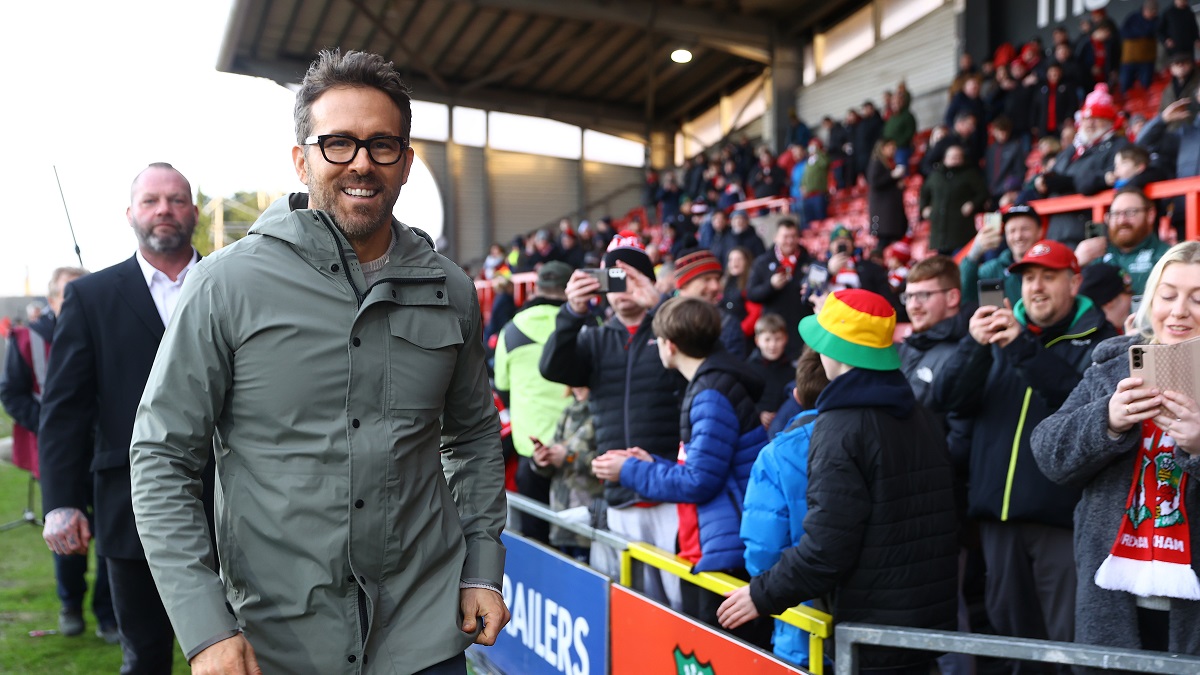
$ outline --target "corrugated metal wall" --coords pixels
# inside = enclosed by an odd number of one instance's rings
[[[933,12],[817,82],[800,90],[797,97],[797,109],[802,119],[814,127],[825,114],[842,120],[848,108],[859,108],[864,100],[871,99],[880,106],[884,90],[894,90],[899,81],[905,81],[916,104],[913,110],[920,128],[928,128],[940,122],[945,106],[945,98],[923,96],[932,92],[945,90],[954,78],[957,64],[957,14],[953,3]]]
[[[452,186],[439,177],[439,184],[443,190],[453,190],[456,223],[446,222],[446,230],[454,229],[456,257],[464,262],[484,257],[491,242],[486,241],[485,226],[487,220],[487,182],[485,173],[484,148],[454,145],[451,152]]]
[[[645,172],[640,168],[585,161],[583,165],[586,189],[586,200],[589,206],[585,217],[593,223],[604,216],[620,217],[640,204],[642,184]]]
[[[518,233],[524,233],[576,211],[579,205],[579,182],[580,162],[552,157],[489,149],[487,159],[491,187],[492,211],[497,239],[506,240]]]

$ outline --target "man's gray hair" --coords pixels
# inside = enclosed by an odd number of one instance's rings
[[[320,51],[316,60],[311,64],[297,93],[294,111],[295,130],[298,144],[302,144],[312,133],[313,124],[311,110],[313,103],[328,90],[340,87],[372,87],[381,90],[395,102],[402,114],[402,136],[410,139],[411,125],[411,105],[410,90],[403,82],[393,63],[376,54],[358,51],[349,51],[344,54],[338,49]]]
[[[63,292],[65,285],[62,280],[65,278],[71,281],[89,274],[87,269],[80,267],[65,266],[57,268],[52,272],[48,286],[48,297],[56,297]]]

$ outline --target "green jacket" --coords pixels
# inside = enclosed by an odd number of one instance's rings
[[[1008,269],[1014,262],[1011,250],[1005,248],[996,258],[980,263],[972,260],[969,254],[964,256],[960,264],[961,291],[963,304],[977,305],[979,301],[978,282],[983,279],[1003,279],[1005,294],[1013,308],[1022,298],[1021,292],[1022,282],[1021,275],[1009,274]]]
[[[146,557],[182,648],[188,657],[242,627],[265,673],[411,673],[461,653],[475,637],[460,631],[460,580],[502,586],[505,552],[500,537],[506,514],[500,428],[486,373],[478,300],[471,280],[412,229],[393,220],[397,244],[378,281],[368,289],[353,250],[325,212],[292,208],[287,197],[273,203],[243,239],[203,260],[190,272],[151,371],[135,422],[131,451],[132,500]],[[212,556],[199,496],[199,475],[211,451],[217,466],[216,536],[221,565],[220,577],[204,564]]]
[[[893,140],[899,148],[905,149],[913,147],[913,140],[917,132],[917,122],[914,115],[910,112],[909,107],[906,105],[891,115],[885,122],[882,134],[883,140]]]
[[[931,206],[929,248],[937,250],[957,250],[967,244],[975,234],[975,214],[980,213],[988,197],[986,186],[981,172],[973,167],[947,168],[939,165],[926,179],[921,188],[919,205],[922,212],[926,206]],[[960,210],[965,202],[974,203],[974,210],[971,215],[964,216]]]
[[[596,500],[602,496],[604,484],[591,473],[591,461],[598,455],[596,447],[594,418],[587,400],[580,401],[572,400],[556,423],[551,444],[562,444],[567,452],[561,467],[551,465],[540,467],[530,461],[535,472],[550,479],[550,506],[555,512],[586,505],[592,513],[592,523],[596,523],[595,516]],[[588,549],[592,541],[556,525],[550,525],[550,541],[553,546],[576,546]]]
[[[815,159],[809,160],[801,180],[802,193],[806,196],[814,194],[824,194],[828,189],[828,173],[830,160],[826,152],[818,149]]]
[[[561,302],[555,303],[536,298],[532,303],[526,305],[500,332],[496,348],[494,367],[494,383],[497,390],[509,393],[508,402],[514,447],[517,453],[525,457],[532,457],[534,447],[530,435],[549,445],[557,421],[563,411],[573,400],[566,385],[545,380],[538,368],[544,344],[554,329]]]
[[[1169,250],[1170,246],[1161,240],[1155,233],[1151,233],[1144,241],[1128,253],[1122,252],[1116,245],[1109,243],[1106,252],[1098,261],[1119,267],[1129,276],[1132,292],[1135,298],[1142,296],[1150,273],[1157,262]]]

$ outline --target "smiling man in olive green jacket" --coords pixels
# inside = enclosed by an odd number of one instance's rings
[[[373,54],[323,52],[297,93],[294,163],[310,192],[275,201],[241,241],[204,259],[191,273],[158,354],[139,408],[131,451],[134,512],[150,568],[193,673],[371,673],[465,673],[464,650],[473,642],[492,644],[509,617],[500,594],[505,556],[500,537],[505,515],[500,429],[485,369],[480,310],[472,282],[423,236],[390,216],[412,162],[409,97],[392,66]],[[221,577],[204,565],[211,553],[199,497],[199,473],[211,451],[216,455],[218,479],[216,517]]]

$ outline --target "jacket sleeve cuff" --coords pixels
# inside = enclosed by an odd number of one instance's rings
[[[502,586],[506,550],[501,542],[483,539],[468,540],[467,556],[459,579],[472,583],[488,583],[498,588]]]
[[[189,661],[206,649],[217,643],[231,638],[241,634],[241,629],[237,630],[225,631],[209,639],[202,642],[197,646],[185,653],[185,658]]]
[[[486,580],[478,579],[464,579],[460,581],[460,590],[475,588],[489,590],[494,592],[502,596],[502,592],[500,588],[492,584]]]

